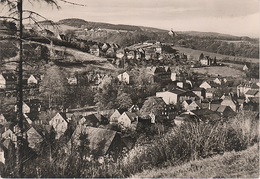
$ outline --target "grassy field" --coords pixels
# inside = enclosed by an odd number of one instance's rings
[[[68,57],[61,61],[65,64],[67,64],[67,68],[63,66],[64,69],[73,73],[76,71],[84,71],[87,69],[105,71],[116,71],[116,69],[112,64],[108,62],[106,58],[98,57],[75,49],[62,47],[63,46],[55,46],[55,44],[52,48],[49,44],[45,44],[37,42],[32,42],[34,43],[46,46],[47,47],[56,51],[65,51],[66,54],[68,54]],[[14,46],[11,44],[15,42],[10,42],[5,40],[1,40],[3,41],[0,41],[0,45],[4,43],[6,44],[0,47],[0,49],[5,50],[5,51],[8,55],[10,55],[3,58],[3,62],[0,67],[0,70],[8,70],[12,71],[16,69],[16,65],[17,65],[15,61],[17,61],[19,56],[17,54],[10,56],[11,52],[14,50]],[[32,71],[31,67],[25,64],[24,65],[24,70],[27,71],[27,70]],[[10,50],[8,47],[9,52],[4,49],[1,48],[8,45],[10,46]],[[81,66],[76,66],[72,64],[76,62],[81,64]],[[0,58],[2,56],[4,55],[0,54]],[[34,64],[35,67],[38,64]]]
[[[189,48],[179,47],[173,47],[173,48],[178,50],[182,53],[189,54],[187,55],[191,55],[196,59],[198,59],[201,53],[205,54],[203,55],[207,55],[213,57],[217,56],[215,57],[218,59],[220,59],[228,57],[231,61],[232,60],[234,59],[234,63],[235,61],[239,61],[253,63],[259,63],[259,59],[254,58],[238,57],[225,55],[214,53],[198,50],[194,50]]]
[[[245,73],[243,71],[233,68],[225,66],[213,66],[211,67],[207,67],[195,68],[191,68],[192,71],[193,69],[193,71],[198,73],[205,74],[207,73],[212,76],[216,76],[221,75],[223,77],[232,77],[241,78],[245,77]]]
[[[210,158],[190,162],[179,166],[160,169],[147,170],[141,173],[132,176],[130,177],[137,178],[144,178],[142,177],[151,178],[214,178],[259,178],[259,157],[258,146],[254,145],[246,150],[239,152],[230,152]]]

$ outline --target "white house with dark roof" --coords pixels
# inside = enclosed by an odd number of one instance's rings
[[[258,87],[257,83],[253,82],[249,82],[251,81],[247,82],[241,84],[237,86],[237,94],[240,98],[240,96],[246,96],[244,95],[248,92],[247,91],[251,90],[255,90],[255,91],[259,90],[259,85]]]
[[[244,65],[242,69],[244,70],[242,71],[247,71],[249,68],[248,69],[247,65]]]
[[[185,111],[189,111],[193,110],[200,109],[200,107],[195,101],[191,100],[186,100],[182,102],[182,106]]]
[[[208,88],[212,88],[212,87],[209,82],[205,81],[203,81],[199,87],[202,88],[207,89]]]
[[[239,106],[238,102],[234,100],[232,96],[226,96],[222,102],[221,101],[221,105],[228,106],[230,106],[233,111],[237,112],[239,110]]]
[[[60,113],[62,112],[58,113],[49,121],[49,125],[53,127],[57,135],[56,134],[56,139],[59,139],[65,132],[67,130],[69,121],[67,117],[66,118],[66,113]]]
[[[191,91],[197,95],[200,99],[204,99],[206,96],[206,90],[203,88],[198,88],[200,87],[196,88],[193,88]]]
[[[0,76],[0,89],[13,88],[17,87],[16,86],[17,79],[14,73],[1,73]]]
[[[134,122],[136,122],[137,124],[138,120],[138,116],[134,113],[132,113],[127,111],[123,113],[118,119],[118,123],[124,127],[127,128],[131,127],[131,124]]]
[[[27,80],[27,84],[30,85],[35,85],[39,84],[40,76],[35,75],[31,74]]]
[[[213,82],[220,85],[222,84],[222,79],[221,79],[217,77],[217,78],[214,79]]]
[[[22,107],[23,109],[22,110],[24,114],[26,113],[30,113],[30,109],[31,111],[30,107],[27,103],[23,102],[23,106]],[[17,110],[17,105],[15,105],[15,113]]]
[[[109,118],[110,125],[112,123],[117,123],[118,122],[118,118],[127,110],[124,109],[116,109]]]
[[[131,77],[129,73],[127,72],[123,72],[125,73],[122,73],[117,76],[119,80],[119,81],[124,82],[128,84],[130,84],[131,80]]]
[[[156,97],[161,97],[167,105],[168,104],[177,104],[179,102],[183,102],[185,100],[189,99],[196,100],[194,99],[199,97],[191,91],[187,91],[183,89],[179,88],[174,88],[172,89],[167,91],[159,92],[156,93]]]
[[[218,89],[212,88],[207,88],[206,91],[206,98],[214,98],[216,93],[216,90]]]

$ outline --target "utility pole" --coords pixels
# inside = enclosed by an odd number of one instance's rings
[[[22,67],[23,61],[23,57],[22,59],[23,53],[22,39],[23,37],[23,25],[22,21],[23,9],[23,1],[21,0],[17,0],[18,15],[19,23],[19,40],[18,38],[19,44],[19,60],[17,70],[18,77],[17,78],[17,120],[18,124],[17,131],[17,141],[16,160],[16,177],[18,178],[22,178],[23,176],[23,165],[22,161],[23,155],[22,157],[23,141],[23,85],[22,81],[23,77],[23,65]]]

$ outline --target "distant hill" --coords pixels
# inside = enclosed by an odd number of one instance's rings
[[[115,24],[96,22],[87,21],[82,19],[74,18],[70,18],[68,19],[64,19],[54,23],[58,25],[61,31],[66,32],[66,30],[74,30],[79,39],[80,38],[84,40],[99,42],[102,43],[114,43],[118,44],[122,47],[126,47],[137,43],[141,43],[148,40],[154,40],[162,42],[167,43],[173,44],[177,46],[198,50],[232,56],[236,57],[259,58],[259,39],[255,39],[247,37],[241,37],[232,35],[213,32],[182,31],[174,31],[178,36],[170,36],[167,30],[150,27],[138,26],[131,25]],[[89,30],[94,29],[94,31],[89,31],[87,34],[84,28]],[[102,30],[106,29],[108,33]],[[43,24],[50,22],[42,22]],[[98,31],[100,27],[101,31]]]
[[[221,37],[224,38],[222,37],[227,38],[240,38],[237,36],[227,34],[223,34],[214,32],[206,32],[190,31],[178,31],[175,33],[180,34],[184,34],[192,36],[205,37],[212,37],[219,38]]]
[[[65,19],[58,21],[58,24],[63,24],[71,26],[87,28],[87,29],[96,28],[109,29],[114,30],[118,30],[135,31],[141,31],[141,28],[137,26],[126,25],[120,24],[116,24],[118,25],[113,24],[97,22],[92,22],[86,21],[82,19],[72,18],[68,19]]]
[[[87,21],[82,19],[74,18],[70,18],[68,19],[63,19],[59,21],[58,20],[58,24],[62,24],[71,26],[79,28],[83,27],[88,29],[95,28],[107,29],[116,30],[136,31],[140,31],[153,32],[158,33],[156,32],[163,33],[167,33],[170,31],[168,30],[151,27],[139,26],[130,25],[116,24],[105,23],[99,22],[95,22]],[[223,34],[214,32],[207,32],[189,31],[176,31],[177,34],[188,35],[192,36],[205,37],[209,37],[229,39],[232,38],[236,39],[240,39],[240,37],[232,35],[227,34]]]

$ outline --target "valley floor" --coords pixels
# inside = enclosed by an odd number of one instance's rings
[[[135,175],[130,177],[137,178],[196,178],[259,178],[259,149],[257,145],[254,145],[246,150],[239,152],[228,152],[223,155],[214,156],[214,157],[201,160],[193,161],[179,166],[160,169],[147,170],[141,173]]]

